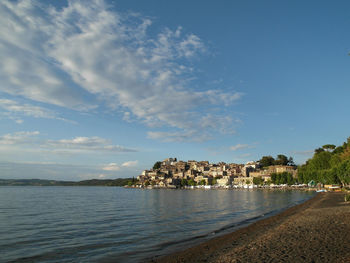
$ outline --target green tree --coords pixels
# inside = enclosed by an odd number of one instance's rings
[[[335,168],[335,169],[337,177],[340,183],[344,186],[350,183],[350,160],[346,160],[342,162]]]
[[[158,161],[154,164],[153,169],[154,170],[156,170],[160,168],[161,167],[161,163],[162,162]]]
[[[335,145],[331,144],[325,144],[327,145],[323,145],[322,148],[327,151],[332,151],[337,147]]]
[[[293,161],[293,157],[289,157],[287,165],[291,166],[295,166],[294,159]]]
[[[312,180],[317,183],[330,184],[338,184],[340,183],[344,186],[350,183],[350,138],[348,138],[347,142],[344,142],[342,146],[337,146],[330,144],[326,144],[319,148],[315,150],[314,156],[310,159],[303,165],[298,168],[298,181],[300,182],[307,183]]]
[[[330,165],[330,167],[336,167],[337,165],[341,163],[341,159],[339,155],[340,154],[334,154],[334,151],[333,154],[331,157],[329,161]]]
[[[324,150],[323,148],[318,148],[316,149],[315,150],[315,154],[317,154],[325,151]]]
[[[324,151],[317,154],[310,160],[309,165],[311,168],[312,169],[316,170],[329,169],[330,167],[330,162],[332,155],[330,152]]]
[[[199,184],[202,185],[206,185],[206,181],[204,180],[205,179],[201,180]]]
[[[339,154],[343,152],[344,151],[344,147],[343,146],[339,146],[335,148],[332,153],[335,154]]]
[[[188,183],[187,179],[182,179],[181,182],[181,186],[187,186],[188,184]]]
[[[192,186],[196,186],[198,184],[192,179],[191,179],[188,181],[188,185]]]
[[[256,185],[261,185],[265,182],[264,181],[261,176],[257,177],[254,177],[253,180],[253,184]]]
[[[288,160],[287,156],[283,155],[284,154],[279,154],[278,156],[277,154],[277,159],[275,160],[275,164],[278,165],[287,165],[289,160]]]
[[[289,185],[293,185],[295,183],[295,179],[294,179],[292,174],[291,173],[287,173],[286,175],[287,179],[287,184]]]
[[[275,164],[275,159],[271,156],[263,156],[259,161],[260,165],[263,167],[267,167]]]
[[[219,177],[217,177],[213,178],[210,182],[209,180],[208,183],[210,185],[215,185],[217,182],[217,178]]]
[[[271,176],[271,180],[273,184],[276,184],[277,178],[277,174],[276,173],[272,173]]]

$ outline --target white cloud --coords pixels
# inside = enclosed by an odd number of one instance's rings
[[[46,141],[42,146],[56,149],[58,151],[64,150],[75,151],[87,151],[92,152],[96,151],[105,152],[136,152],[136,150],[117,145],[113,145],[109,140],[99,137],[96,136],[92,137],[76,137],[71,139],[51,140]]]
[[[183,136],[173,136],[179,130],[186,136],[194,133],[194,140],[203,132],[202,117],[204,111],[212,116],[212,121],[201,138],[210,138],[214,133],[232,131],[235,125],[232,118],[227,118],[225,123],[219,121],[226,117],[221,114],[210,114],[211,110],[216,107],[227,107],[241,98],[242,94],[237,92],[226,92],[216,89],[204,91],[197,91],[189,87],[189,82],[191,69],[189,59],[205,51],[205,46],[200,38],[194,34],[184,34],[181,26],[175,30],[165,29],[154,38],[147,32],[153,21],[137,15],[125,14],[112,11],[103,0],[80,1],[69,0],[67,6],[57,9],[44,3],[40,4],[30,0],[21,0],[14,2],[1,1],[0,6],[0,61],[0,77],[2,81],[0,91],[38,101],[83,111],[96,108],[96,103],[101,103],[111,109],[125,112],[124,118],[128,120],[135,119],[144,123],[150,127],[164,127],[176,129],[168,133],[172,141]]]
[[[126,168],[135,167],[138,163],[137,159],[136,161],[128,161],[121,164],[123,165],[119,165],[116,163],[110,163],[102,167],[102,170],[111,172],[112,171],[118,171],[122,169],[120,168]]]
[[[236,144],[238,145],[231,146],[230,149],[231,151],[235,151],[240,150],[251,148],[252,147],[247,144]]]
[[[15,2],[5,1],[1,1],[0,6],[0,24],[2,29],[0,32],[0,59],[2,62],[0,65],[0,76],[2,80],[2,84],[0,90],[9,94],[20,96],[38,101],[62,106],[72,108],[84,108],[88,107],[80,96],[81,92],[65,73],[59,70],[54,59],[47,54],[47,45],[49,40],[54,32],[54,25],[52,16],[50,16],[48,8],[42,4],[29,0],[24,0]]]
[[[107,171],[119,171],[120,169],[120,167],[115,163],[111,163],[107,165],[102,168],[102,170]]]
[[[43,118],[60,120],[64,121],[69,121],[67,120],[58,116],[55,112],[45,108],[28,104],[21,104],[16,101],[8,99],[0,99],[0,108],[4,110],[4,111],[3,115],[7,116],[9,119],[13,119],[16,123],[20,124],[24,121],[18,117],[21,116],[27,116],[37,118]]]
[[[136,161],[128,161],[123,163],[122,166],[123,167],[133,167],[137,166],[138,162],[137,159]]]
[[[155,132],[151,131],[147,133],[148,137],[147,138],[160,140],[164,142],[178,142],[193,141],[200,142],[205,141],[211,139],[210,135],[206,134],[196,133],[198,132],[191,130],[193,131],[179,132]]]
[[[96,173],[83,173],[85,174],[80,174],[76,176],[81,180],[85,180],[98,179],[108,179],[106,174]]]
[[[21,119],[17,119],[14,121],[18,124],[22,124],[24,121]]]
[[[2,136],[0,136],[0,144],[5,145],[19,145],[31,143],[34,143],[33,138],[34,137],[40,134],[38,131],[29,132],[25,131],[20,131],[22,132],[18,132],[11,134],[6,134]]]
[[[99,137],[76,137],[72,139],[50,140],[45,140],[37,138],[40,133],[37,131],[31,132],[25,131],[10,134],[6,134],[0,137],[0,145],[15,146],[26,146],[32,148],[36,151],[40,150],[43,151],[47,151],[51,153],[94,153],[98,152],[111,153],[119,153],[136,152],[137,150],[129,148],[122,146],[112,144],[109,140]]]

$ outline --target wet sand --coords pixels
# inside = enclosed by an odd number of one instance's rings
[[[201,244],[173,254],[160,258],[151,260],[154,262],[256,262],[350,262],[350,204],[344,202],[344,193],[320,193],[305,203],[290,208],[279,214],[256,222],[246,227],[220,237],[215,238]]]

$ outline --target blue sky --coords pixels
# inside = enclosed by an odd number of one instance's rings
[[[0,117],[0,178],[42,178],[62,180],[74,180],[136,176],[144,169],[151,167],[155,161],[173,157],[183,160],[190,159],[241,163],[259,159],[264,155],[284,154],[293,157],[299,165],[310,157],[314,149],[326,143],[340,144],[350,136],[350,108],[348,102],[350,95],[350,68],[349,1],[306,1],[125,1],[34,1],[1,1],[0,6]]]

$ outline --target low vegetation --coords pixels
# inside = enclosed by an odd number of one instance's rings
[[[350,202],[350,193],[346,193],[344,198],[345,202]]]

